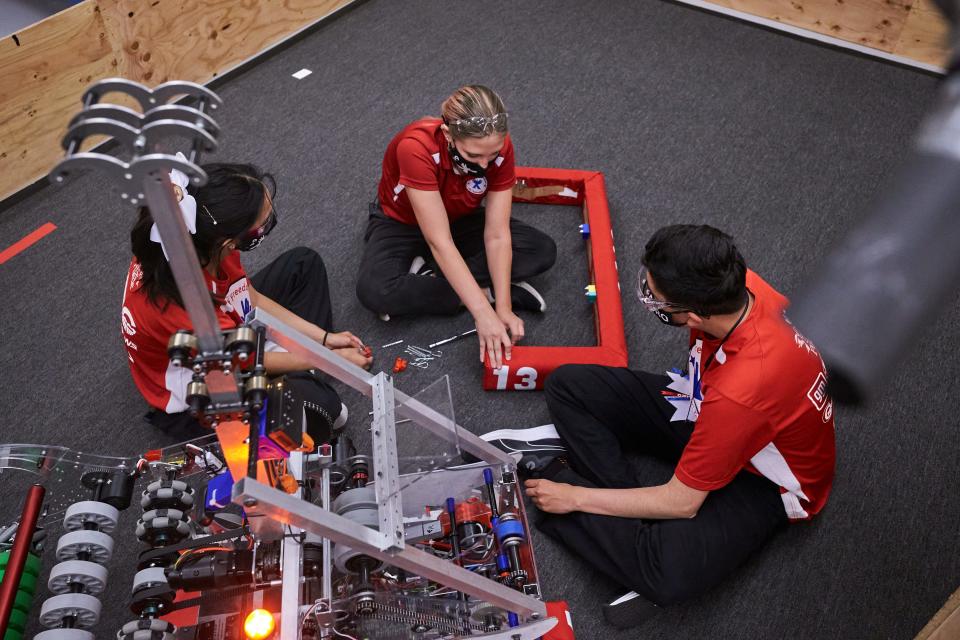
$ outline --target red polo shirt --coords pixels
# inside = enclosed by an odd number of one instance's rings
[[[122,305],[121,330],[133,379],[144,398],[152,406],[168,413],[175,413],[187,410],[186,389],[192,378],[190,367],[174,367],[170,365],[167,347],[169,337],[179,329],[192,329],[192,324],[186,310],[172,301],[163,308],[151,302],[142,287],[142,269],[135,257],[129,266]],[[239,326],[251,308],[247,277],[238,251],[232,251],[220,265],[218,277],[214,278],[204,269],[203,274],[209,288],[217,302],[216,315],[222,330]]]
[[[827,501],[834,477],[835,447],[833,404],[826,392],[826,371],[816,347],[787,322],[783,314],[790,301],[753,272],[748,272],[746,285],[756,298],[749,314],[722,345],[698,331],[691,332],[690,371],[694,381],[694,396],[703,398],[693,416],[696,426],[675,470],[678,480],[695,489],[709,491],[725,487],[742,469],[765,476],[779,486],[786,513],[791,520],[806,519],[819,512]],[[701,369],[710,359],[715,354],[705,371]]]
[[[503,191],[511,189],[515,182],[515,162],[512,142],[508,133],[498,158],[489,165],[484,177],[462,175],[454,169],[441,128],[442,120],[438,118],[425,118],[411,123],[392,139],[385,153],[378,191],[379,200],[384,213],[393,219],[416,226],[417,222],[405,188],[409,187],[426,191],[439,191],[451,222],[476,210],[488,191]]]

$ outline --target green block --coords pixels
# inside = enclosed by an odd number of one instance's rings
[[[35,575],[28,573],[23,573],[19,585],[19,590],[23,591],[32,596],[36,592],[37,578]],[[5,572],[0,569],[0,578],[1,580]]]
[[[41,563],[40,558],[32,553],[28,553],[24,568],[24,574],[31,574],[36,577],[40,575]],[[0,572],[5,571],[9,560],[10,551],[5,551],[0,554]]]
[[[32,595],[22,590],[17,590],[15,598],[14,607],[26,613],[29,613],[32,603]]]
[[[25,629],[27,622],[27,614],[15,608],[11,610],[10,618],[8,624],[8,631],[13,630],[22,634]]]

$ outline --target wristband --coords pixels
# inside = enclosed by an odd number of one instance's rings
[[[325,332],[321,345],[324,346],[326,345],[327,338],[330,332],[325,330]]]

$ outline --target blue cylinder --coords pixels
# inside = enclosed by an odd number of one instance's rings
[[[525,534],[522,523],[518,520],[507,520],[499,519],[494,526],[494,530],[497,540],[502,543],[507,540],[514,538],[525,539]]]

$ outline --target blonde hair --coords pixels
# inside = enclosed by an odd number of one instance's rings
[[[459,88],[442,103],[441,108],[442,118],[454,138],[483,137],[496,133],[507,133],[507,115],[505,107],[501,99],[494,91],[483,85],[467,85]]]

